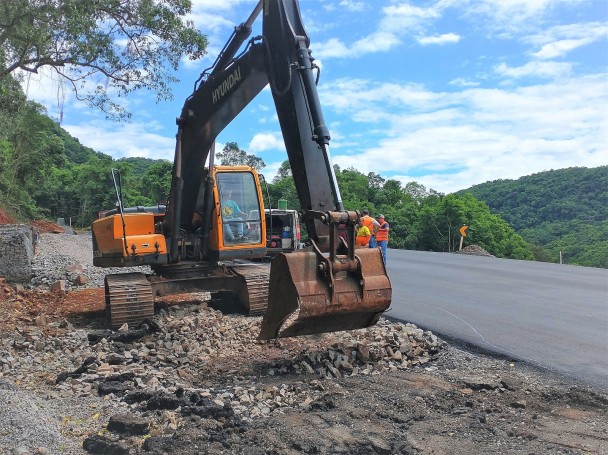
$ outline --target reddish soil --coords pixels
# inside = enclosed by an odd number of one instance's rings
[[[5,224],[13,224],[17,223],[17,221],[6,213],[1,207],[0,209],[0,225]]]
[[[40,233],[65,233],[65,229],[49,221],[43,220],[35,220],[30,222],[31,225],[39,230]]]
[[[100,313],[105,309],[104,288],[88,289],[71,291],[66,293],[35,290],[16,290],[13,286],[9,285],[0,278],[0,314],[3,314],[3,322],[4,328],[9,330],[25,323],[32,323],[40,316],[45,316],[48,322],[60,321],[64,319],[99,319]]]
[[[40,233],[64,233],[65,231],[63,228],[54,223],[50,221],[44,220],[33,220],[28,223],[36,228]],[[0,225],[9,224],[17,224],[20,222],[11,216],[4,210],[0,207]]]

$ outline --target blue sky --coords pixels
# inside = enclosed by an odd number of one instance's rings
[[[608,164],[608,0],[446,0],[414,1],[392,0],[299,0],[304,23],[310,37],[312,52],[322,70],[318,87],[327,125],[331,134],[330,151],[334,164],[407,182],[413,181],[447,194],[494,179],[513,179],[540,171],[577,166],[593,167]],[[104,116],[79,103],[60,84],[46,78],[26,80],[28,96],[46,105],[51,116],[56,118],[63,103],[63,127],[85,145],[118,158],[128,156],[173,159],[176,126],[175,120],[201,71],[213,61],[235,27],[249,16],[256,2],[249,0],[193,0],[192,20],[209,38],[209,54],[198,62],[184,62],[177,75],[181,82],[173,87],[174,101],[156,104],[150,92],[132,93],[125,101],[133,116],[130,124],[118,124],[104,120]],[[268,165],[262,171],[270,180],[286,157],[270,91],[264,90],[218,138],[218,147],[229,141],[236,141],[242,149],[261,157]],[[253,36],[261,32],[260,17],[254,26]]]

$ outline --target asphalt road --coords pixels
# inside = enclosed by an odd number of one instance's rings
[[[467,343],[560,373],[583,383],[608,390],[608,270],[594,268],[494,258],[490,257],[402,250],[389,250],[387,270],[393,287],[393,301],[387,316],[415,324],[449,338]]]

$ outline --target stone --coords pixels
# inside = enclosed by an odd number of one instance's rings
[[[90,281],[89,280],[87,276],[83,274],[79,274],[74,278],[73,283],[78,286],[81,286],[86,284]]]
[[[517,409],[525,409],[527,404],[525,400],[521,400],[517,401],[510,403],[510,407]]]
[[[65,269],[66,272],[71,273],[77,274],[81,274],[85,271],[85,267],[81,264],[77,263],[67,266]]]
[[[25,283],[30,281],[33,273],[32,264],[35,248],[35,232],[31,226],[20,224],[12,224],[10,225],[0,225],[0,275],[4,277],[8,282]]]
[[[400,346],[399,348],[399,352],[406,355],[410,353],[412,350],[412,343],[407,339],[406,339],[402,341]]]
[[[117,442],[111,441],[107,439],[102,436],[97,435],[93,435],[86,438],[83,443],[83,449],[90,453],[99,454],[126,455],[130,452],[128,448],[124,446]]]
[[[366,363],[370,361],[370,352],[367,346],[363,345],[364,344],[360,344],[356,347],[358,348],[357,353],[357,359],[361,361],[362,362]]]
[[[484,390],[494,390],[500,387],[500,383],[480,378],[464,378],[463,381],[466,386],[471,389],[475,391]]]
[[[500,382],[502,386],[506,389],[510,391],[514,391],[522,388],[523,386],[522,382],[518,380],[511,378],[502,378]]]
[[[113,415],[109,420],[107,427],[108,431],[116,433],[132,435],[142,435],[147,434],[150,424],[147,420],[131,414],[126,414],[124,415]]]
[[[50,290],[54,293],[63,293],[67,292],[67,285],[65,280],[56,280],[51,286]]]

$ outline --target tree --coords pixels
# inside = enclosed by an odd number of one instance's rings
[[[372,212],[376,209],[370,202],[370,183],[368,177],[364,174],[351,167],[350,168],[336,172],[336,177],[339,185],[344,207],[348,210],[360,210],[367,209]]]
[[[265,162],[260,158],[254,155],[248,154],[246,151],[239,148],[238,143],[234,142],[227,142],[221,152],[217,153],[217,156],[220,160],[221,165],[233,166],[238,165],[246,165],[256,169],[256,170],[260,170],[266,166]]]
[[[162,160],[151,165],[146,169],[141,177],[140,189],[141,193],[151,199],[156,204],[163,204],[167,200],[171,186],[172,172],[172,163],[166,160]]]
[[[424,250],[452,252],[457,250],[460,239],[459,228],[465,224],[470,226],[469,235],[465,240],[465,246],[470,242],[480,246],[492,254],[499,257],[517,259],[532,259],[533,255],[530,247],[519,234],[498,216],[491,214],[488,206],[469,194],[459,195],[451,194],[440,198],[432,196],[424,201],[418,215],[416,228],[419,234],[418,248]]]
[[[287,177],[291,177],[292,173],[289,160],[284,160],[286,161],[283,161],[276,174],[273,180],[273,183],[276,183]]]
[[[11,0],[0,2],[0,80],[11,76],[17,70],[36,73],[43,67],[50,68],[71,86],[78,99],[98,108],[114,119],[128,117],[129,113],[122,106],[111,100],[109,93],[115,93],[119,97],[135,90],[145,88],[156,92],[157,100],[171,99],[170,84],[178,80],[169,73],[176,70],[182,58],[197,59],[204,55],[207,44],[207,38],[196,30],[192,22],[183,18],[191,12],[191,0]]]

